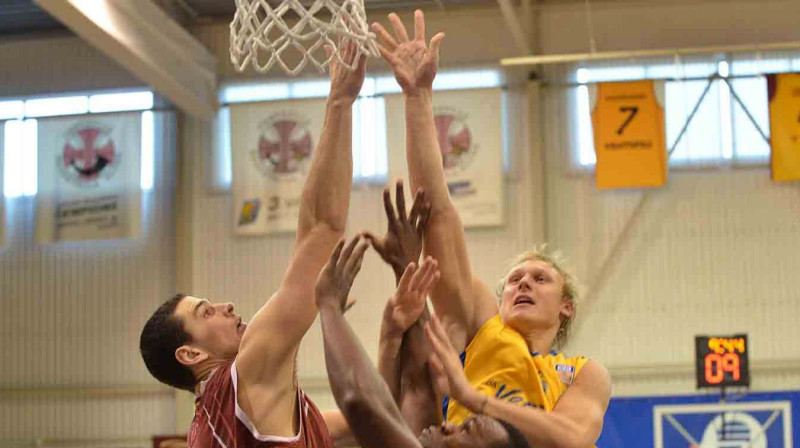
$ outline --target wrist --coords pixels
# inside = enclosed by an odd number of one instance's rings
[[[381,326],[381,340],[402,340],[405,330],[395,322],[392,315],[393,307],[388,303],[384,310],[383,318],[383,322]]]
[[[350,110],[356,98],[352,98],[346,95],[337,95],[333,94],[328,97],[326,108],[330,110],[335,110],[339,112],[343,110]]]
[[[489,396],[481,394],[474,389],[470,388],[470,390],[463,399],[462,404],[466,407],[472,412],[478,415],[484,414],[488,404]]]
[[[429,101],[432,97],[432,87],[419,87],[403,91],[406,101]]]
[[[317,303],[317,307],[320,314],[344,314],[341,305],[333,298],[329,299],[319,300]]]

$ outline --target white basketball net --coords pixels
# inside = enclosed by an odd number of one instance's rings
[[[369,32],[362,0],[317,0],[308,8],[302,5],[301,0],[269,0],[274,4],[281,2],[274,8],[266,0],[236,0],[237,9],[233,20],[230,25],[230,50],[231,60],[237,70],[242,72],[249,63],[259,72],[266,72],[277,64],[290,75],[295,76],[310,62],[322,72],[335,57],[343,67],[353,70],[361,55],[379,56],[374,34]],[[358,54],[349,65],[341,58],[341,50],[347,42],[355,42]],[[324,46],[330,46],[334,51],[328,57]],[[297,19],[297,23],[290,26],[285,19]],[[295,66],[288,65],[299,58]]]

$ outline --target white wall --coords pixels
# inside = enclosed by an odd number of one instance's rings
[[[140,326],[158,304],[177,290],[235,302],[243,314],[253,313],[274,290],[287,262],[292,237],[232,238],[229,195],[212,193],[207,182],[210,124],[179,117],[181,154],[178,192],[172,191],[173,163],[169,152],[157,156],[156,190],[149,197],[143,239],[124,243],[87,243],[38,247],[32,244],[30,199],[8,200],[6,246],[0,249],[0,299],[3,305],[0,332],[3,355],[0,371],[0,440],[81,437],[137,439],[186,427],[191,399],[175,400],[147,375],[137,353]],[[697,332],[746,331],[751,334],[756,389],[797,387],[798,331],[793,324],[800,302],[795,284],[800,241],[797,185],[772,185],[764,167],[754,169],[671,173],[669,186],[654,193],[622,256],[589,310],[582,309],[582,324],[569,351],[594,356],[613,368],[616,394],[692,392],[691,337]],[[477,272],[490,283],[501,274],[506,259],[536,241],[538,221],[546,217],[547,239],[569,255],[582,278],[589,279],[638,199],[639,192],[596,192],[591,176],[576,175],[563,167],[565,146],[556,132],[565,125],[544,115],[526,117],[524,98],[514,94],[511,103],[515,158],[506,183],[506,228],[468,232],[471,256]],[[628,49],[799,40],[795,22],[800,5],[792,1],[711,1],[701,3],[683,0],[674,2],[592,2],[599,49]],[[142,85],[135,79],[77,38],[60,37],[0,41],[0,97]],[[429,30],[446,29],[443,66],[494,65],[500,57],[514,56],[511,38],[497,9],[491,8],[429,14]],[[349,317],[371,354],[376,351],[378,313],[391,291],[391,275],[373,254],[368,257],[353,293],[361,302]],[[537,21],[540,47],[547,52],[586,51],[586,38],[582,2],[541,5]],[[315,326],[308,336],[299,359],[302,381],[323,408],[333,405],[325,384],[319,329]],[[378,186],[354,187],[349,234],[361,228],[384,228]],[[227,61],[227,23],[199,27],[195,33],[217,54],[222,78],[255,76],[234,74]],[[544,192],[534,192],[532,178],[544,166],[533,162],[546,155]],[[525,138],[527,121],[544,129],[539,140]],[[543,139],[546,152],[534,152]],[[174,407],[184,409],[176,421]],[[372,70],[385,71],[380,62]]]
[[[144,322],[157,305],[174,293],[174,146],[155,145],[155,181],[153,190],[143,195],[142,236],[134,240],[68,243],[37,245],[33,242],[34,198],[6,199],[6,244],[0,248],[0,344],[3,353],[0,363],[0,446],[29,445],[37,438],[47,444],[55,440],[104,439],[147,446],[149,435],[174,431],[174,393],[152,381],[138,354],[139,333]],[[0,96],[20,96],[138,86],[142,84],[76,38],[58,37],[2,41],[0,48]],[[167,116],[156,127],[158,141],[174,141],[174,119]]]

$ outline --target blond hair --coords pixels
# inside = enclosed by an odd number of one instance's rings
[[[572,316],[566,316],[561,322],[554,343],[554,347],[560,349],[566,345],[570,336],[573,322],[577,314],[577,310],[579,295],[579,284],[576,277],[569,268],[565,258],[560,251],[549,251],[546,243],[532,247],[532,249],[521,253],[510,263],[505,275],[500,280],[497,291],[497,296],[500,297],[506,285],[508,276],[515,268],[524,263],[530,261],[542,261],[550,265],[562,276],[564,283],[562,294],[562,299],[566,300],[572,303],[574,310]]]

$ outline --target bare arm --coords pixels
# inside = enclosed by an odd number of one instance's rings
[[[239,372],[239,403],[252,419],[268,427],[272,435],[289,435],[294,433],[291,423],[295,405],[294,356],[302,338],[316,317],[317,312],[313,298],[313,282],[308,280],[317,276],[344,230],[347,217],[352,173],[351,138],[351,106],[357,97],[365,75],[365,58],[361,57],[357,69],[351,72],[333,64],[331,68],[331,90],[326,107],[325,119],[320,140],[311,162],[311,167],[301,196],[297,237],[293,254],[279,289],[252,319],[244,335],[237,358],[237,368]],[[345,58],[354,59],[355,53],[352,47],[345,51]]]
[[[320,312],[324,342],[326,365],[333,395],[358,442],[363,448],[384,448],[389,446],[401,448],[420,448],[420,444],[404,422],[391,394],[386,385],[369,359],[349,325],[344,318],[343,311],[352,282],[359,269],[366,245],[361,245],[355,253],[342,250],[341,243],[334,252],[329,263],[323,270],[318,278],[315,295]]]
[[[421,11],[415,11],[415,39],[410,39],[404,26],[396,14],[390,14],[390,20],[395,31],[394,38],[380,24],[374,24],[373,28],[381,40],[381,53],[393,71],[404,92],[406,111],[406,151],[412,188],[424,188],[431,204],[431,217],[425,244],[425,252],[439,261],[442,274],[442,279],[433,291],[432,298],[437,314],[442,318],[452,341],[458,349],[462,350],[484,322],[498,311],[488,287],[473,290],[473,277],[468,255],[465,236],[459,216],[449,196],[434,120],[432,104],[432,85],[438,66],[439,50],[444,34],[440,33],[431,39],[429,49],[426,43],[424,18]]]
[[[559,399],[553,411],[549,412],[534,408],[517,406],[496,398],[483,395],[471,387],[460,365],[457,354],[448,341],[443,328],[433,318],[432,323],[425,328],[436,354],[435,359],[436,374],[445,377],[451,393],[451,397],[475,413],[482,412],[489,416],[507,421],[518,427],[526,436],[532,445],[538,448],[586,448],[592,446],[600,435],[604,415],[609,403],[611,390],[610,376],[605,368],[595,361],[589,361],[582,369],[571,386]]]

